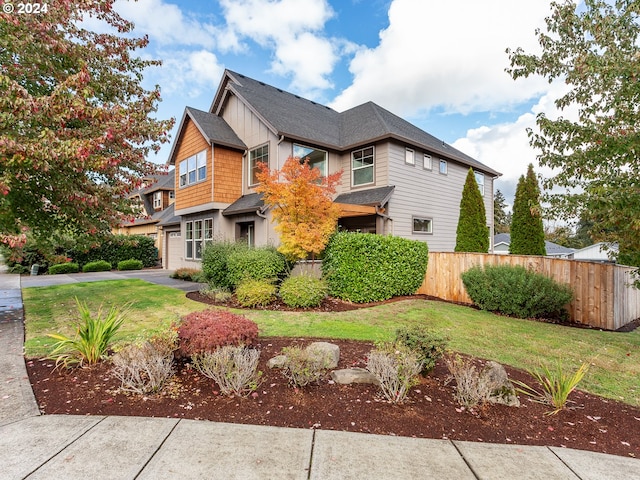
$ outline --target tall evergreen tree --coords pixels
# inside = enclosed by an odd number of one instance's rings
[[[502,192],[498,188],[494,196],[494,229],[496,234],[503,233],[509,233],[510,229],[511,218],[511,214],[506,211],[506,207],[507,207],[505,198]]]
[[[455,252],[472,252],[487,253],[489,248],[489,230],[486,225],[487,221],[485,207],[473,170],[469,169],[463,190],[460,206],[460,212],[457,230]]]
[[[518,183],[515,196],[511,229],[510,253],[522,255],[546,255],[544,232],[540,202],[540,191],[532,164],[529,164],[526,176],[521,176]]]

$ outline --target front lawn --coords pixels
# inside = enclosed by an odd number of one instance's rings
[[[439,302],[416,299],[387,304],[354,311],[335,313],[264,311],[239,311],[259,324],[261,336],[322,337],[378,341],[391,338],[395,329],[402,325],[424,324],[451,337],[450,348],[456,351],[525,369],[537,366],[539,362],[551,363],[559,359],[568,368],[576,368],[584,361],[591,362],[591,369],[579,388],[640,407],[640,329],[630,333],[601,332],[504,317],[466,307]],[[165,328],[184,314],[203,309],[208,306],[186,299],[182,291],[137,280],[86,283],[48,287],[27,288],[23,291],[26,322],[26,356],[45,356],[53,342],[45,334],[58,332],[72,334],[76,309],[74,297],[87,302],[93,311],[102,303],[108,308],[113,304],[122,305],[128,301],[134,301],[128,320],[117,338],[126,340]]]

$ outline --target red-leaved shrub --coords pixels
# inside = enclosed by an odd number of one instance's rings
[[[258,327],[256,323],[241,315],[234,314],[228,311],[214,310],[206,310],[199,312],[194,312],[182,317],[181,322],[178,327],[179,346],[178,355],[185,357],[208,352],[213,352],[216,348],[227,345],[251,345],[258,336]]]

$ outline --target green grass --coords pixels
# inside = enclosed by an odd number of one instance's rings
[[[499,316],[458,305],[415,299],[354,311],[337,313],[252,311],[237,311],[258,323],[261,336],[319,337],[378,341],[390,339],[398,326],[424,325],[448,336],[452,350],[524,369],[533,369],[541,363],[559,362],[566,370],[575,370],[586,360],[592,367],[578,388],[640,407],[640,329],[630,333],[618,333],[572,328]],[[26,352],[29,357],[46,354],[49,341],[44,335],[60,331],[72,334],[72,323],[76,312],[74,296],[96,307],[103,302],[107,306],[134,301],[130,320],[119,334],[125,339],[157,331],[188,312],[203,309],[207,306],[188,300],[180,291],[135,280],[127,280],[24,289],[26,323]]]

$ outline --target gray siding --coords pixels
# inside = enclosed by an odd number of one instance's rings
[[[386,186],[390,185],[388,172],[389,154],[388,142],[378,144],[366,144],[361,147],[345,153],[336,158],[336,167],[334,171],[343,170],[342,180],[340,185],[337,189],[337,194],[347,193],[351,191],[360,190],[371,188]],[[351,159],[352,151],[361,149],[366,147],[374,146],[374,183],[362,186],[352,186],[352,180]]]
[[[415,165],[405,164],[405,146],[399,144],[389,143],[389,183],[395,186],[395,191],[389,203],[389,215],[393,221],[393,235],[426,241],[431,251],[453,251],[455,247],[456,232],[459,214],[459,207],[465,180],[469,167],[461,165],[449,160],[447,175],[439,173],[439,158],[432,154],[432,170],[423,169],[423,151],[414,148],[416,159]],[[413,216],[432,219],[433,234],[413,234],[412,229]],[[485,175],[485,207],[487,211],[487,225],[492,225],[493,212],[492,203],[492,184],[490,176]]]

